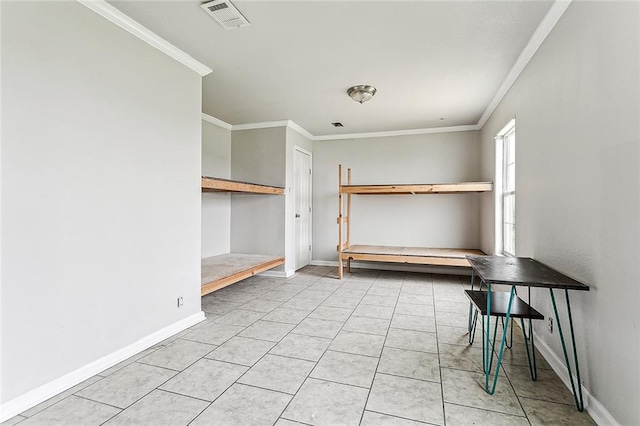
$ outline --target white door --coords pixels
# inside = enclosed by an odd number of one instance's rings
[[[295,221],[296,255],[295,266],[296,270],[308,265],[311,261],[311,166],[311,154],[296,147],[294,156],[295,182],[294,196],[295,202]]]

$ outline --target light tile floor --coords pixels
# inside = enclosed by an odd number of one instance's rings
[[[162,342],[2,424],[7,425],[247,425],[472,425],[594,425],[588,414],[576,411],[571,394],[538,353],[539,380],[531,382],[519,329],[515,329],[513,349],[507,352],[495,395],[488,395],[483,389],[481,341],[469,347],[466,332],[469,303],[463,293],[468,277],[358,270],[338,282],[335,268],[308,266],[288,280],[256,276],[204,297],[201,303],[208,319]]]

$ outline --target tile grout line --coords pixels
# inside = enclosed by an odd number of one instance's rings
[[[525,416],[509,413],[507,413],[503,411],[498,411],[494,409],[482,408],[477,407],[463,404],[462,403],[454,402],[447,402],[447,404],[455,405],[461,407],[469,408],[480,411],[485,411],[498,414],[500,415],[517,417],[528,420],[528,419],[525,414]]]
[[[310,311],[301,321],[296,324],[289,324],[294,326],[291,330],[284,335],[278,342],[257,361],[241,376],[233,383],[243,384],[238,382],[244,375],[248,373],[251,368],[259,363],[266,355],[279,356],[285,357],[284,356],[275,354],[270,354],[270,351],[279,343],[291,334],[302,335],[298,333],[293,333],[293,330],[303,321],[309,317],[318,307],[322,306],[322,303],[328,298],[332,296],[338,289],[342,287],[342,284],[330,293],[331,294],[321,301],[320,304]],[[286,410],[297,394],[304,383],[315,368],[327,349],[323,353],[317,361],[303,360],[304,361],[313,362],[314,366],[305,377],[301,385],[296,390],[289,401],[278,416],[278,420]],[[303,289],[290,298],[287,302],[297,296],[303,291],[316,284],[321,279],[327,276],[327,273],[325,275],[310,283]],[[298,358],[290,357],[287,358],[299,360]],[[304,335],[308,337],[320,337],[318,336],[314,336]],[[281,307],[286,302],[284,302],[279,306]],[[331,339],[333,343],[335,337]],[[309,301],[313,299],[305,299]],[[270,389],[265,389],[268,390],[274,390]],[[330,346],[330,344],[326,347]]]
[[[291,403],[297,395],[299,391],[302,387],[306,381],[309,377],[309,376],[313,371],[324,354],[333,341],[335,338],[335,337],[331,339],[331,343],[330,342],[328,346],[327,344],[327,349],[324,350],[322,354],[318,359],[317,361],[314,361],[314,366],[309,372],[305,378],[292,397],[278,416],[278,419],[274,422],[274,426],[280,418],[287,420],[289,420],[281,416],[286,412]],[[290,331],[288,334],[284,336],[281,340],[282,340],[292,333]],[[341,284],[332,294],[340,288],[344,284]],[[304,319],[308,318],[308,315],[301,321],[300,322],[304,321]],[[316,282],[320,280],[322,278],[319,278]],[[323,276],[326,277],[327,275]],[[347,281],[346,279],[345,282]]]
[[[26,412],[56,397],[62,393],[55,395],[42,402],[31,408],[24,411],[18,415],[27,419],[34,416],[60,402],[66,399],[70,396],[76,396],[75,393],[79,392],[92,385],[101,381],[106,377],[103,376],[95,375],[91,377],[100,377],[100,379],[81,388],[61,399],[61,400],[54,403],[37,411],[33,414],[29,416],[24,414]],[[89,378],[84,381],[91,379]]]
[[[378,373],[379,366],[383,355],[386,342],[393,318],[398,302],[401,292],[404,280],[404,274],[403,276],[403,280],[400,286],[400,291],[398,292],[398,296],[396,296],[396,302],[393,309],[387,330],[385,334],[383,344],[380,353],[372,381],[368,392],[365,401],[359,423],[360,426],[364,418],[364,415],[367,410],[368,401],[370,397],[375,381],[375,378]],[[379,276],[377,276],[372,285],[374,285],[377,280]]]
[[[226,340],[220,345],[208,352],[204,355],[197,359],[182,370],[177,373],[173,376],[155,388],[155,390],[163,391],[159,388],[171,380],[179,374],[183,372],[196,363],[204,359],[209,359],[204,357],[214,351],[242,331],[248,327],[248,326],[244,326],[243,330],[236,333],[228,339]],[[199,417],[221,396],[234,384],[236,384],[238,379],[237,379],[232,383],[212,401],[197,414],[189,423],[190,424],[193,422]],[[118,415],[128,408],[135,404],[143,398],[149,395],[153,390],[152,390],[134,402],[117,414]],[[230,313],[236,310],[243,305],[235,308],[228,313]],[[249,326],[256,322],[260,320],[258,319],[249,325]],[[179,394],[186,397],[192,397],[188,395],[185,395]],[[224,362],[222,361],[213,360],[219,362]],[[251,368],[252,367],[248,367],[247,371]],[[137,359],[134,363],[139,361]],[[236,364],[229,363],[229,364],[236,365]],[[204,343],[203,341],[198,343]],[[175,371],[174,369],[169,371]],[[247,372],[242,375],[241,378]],[[139,358],[141,359],[145,357]],[[236,302],[231,302],[234,303]],[[186,340],[188,339],[183,339]],[[200,398],[195,398],[198,399]]]
[[[444,392],[444,383],[442,375],[442,368],[440,352],[440,342],[438,338],[438,323],[436,309],[436,303],[437,303],[435,295],[434,285],[432,280],[431,285],[431,290],[433,301],[433,308],[435,328],[436,340],[436,344],[438,352],[438,369],[440,377],[440,386],[442,402],[443,425],[446,426],[446,412]]]
[[[202,415],[208,408],[212,406],[215,401],[217,400],[228,391],[230,387],[231,387],[235,384],[242,385],[242,383],[238,383],[238,380],[242,378],[249,370],[264,358],[275,345],[274,346],[255,362],[252,366],[248,367],[247,368],[247,369],[241,376],[236,379],[222,392],[206,407],[195,417],[189,422],[189,424],[193,423],[196,419]],[[236,333],[219,346],[218,347],[222,346],[222,345],[238,335],[241,331],[237,332],[239,333]],[[243,331],[251,325],[260,320],[260,318],[253,323],[248,326],[244,327]],[[281,305],[287,302],[285,301],[284,301],[278,306],[283,306]],[[281,340],[289,334],[288,332],[280,341]],[[296,295],[292,296],[292,298],[299,294],[299,291]],[[279,418],[282,413],[281,412],[278,416],[278,418]],[[265,314],[263,317],[267,315],[269,314]],[[204,360],[204,357],[200,358]],[[223,361],[217,361],[220,362],[225,362]],[[290,401],[289,402],[294,398],[292,397]],[[273,391],[275,390],[267,389]],[[260,340],[258,339],[253,339],[256,340]],[[274,310],[276,309],[278,308],[274,308]],[[278,342],[276,342],[276,346]],[[243,336],[238,336],[241,337]],[[247,366],[242,366],[245,367]],[[274,391],[277,392],[279,391]],[[277,418],[276,421],[277,423]]]
[[[356,306],[352,309],[352,312],[350,316],[345,320],[343,324],[333,338],[331,338],[331,342],[323,352],[315,363],[314,368],[311,370],[294,396],[282,412],[283,413],[284,413],[297,394],[299,390],[304,384],[305,381],[310,378],[310,374],[312,374],[315,369],[322,358],[326,353],[331,345],[335,340],[335,339],[340,332],[351,317],[364,298],[364,296],[363,296],[359,298],[360,300]],[[344,286],[344,284],[348,282],[351,277],[350,277],[346,279],[345,278],[341,285],[334,290],[331,295],[326,298],[325,301],[330,297],[334,295],[338,290]],[[314,380],[322,380],[327,381],[332,383],[336,383],[338,382],[335,382],[323,379],[315,379],[314,377]],[[293,330],[289,334],[293,333],[294,335]],[[312,337],[319,337],[317,336],[309,336]],[[308,318],[308,316],[304,318]],[[350,386],[352,385],[348,385],[346,386]],[[364,410],[363,408],[363,412],[364,414]],[[313,311],[309,314],[310,315]],[[369,288],[371,287],[370,285]],[[366,296],[366,291],[365,294]],[[323,304],[319,305],[320,306]],[[336,351],[339,352],[341,351]]]
[[[159,388],[171,380],[179,374],[203,358],[201,357],[197,359],[197,360],[190,364],[182,370],[178,371],[148,364],[137,362],[141,359],[145,358],[146,356],[140,358],[129,365],[137,363],[139,364],[153,366],[151,367],[161,368],[168,371],[175,372],[175,374],[150,391],[146,393],[137,399],[126,407],[121,409],[120,413],[119,413],[107,420],[108,421],[117,416],[121,414],[126,410],[134,405],[141,400],[149,395],[156,390],[161,391]],[[102,424],[107,423],[106,422],[100,423]]]
[[[247,369],[241,376],[236,379],[222,392],[203,410],[193,419],[189,422],[189,424],[193,423],[196,419],[202,415],[211,405],[229,390],[229,388],[233,386],[234,384],[238,384],[240,385],[243,383],[238,383],[238,379],[239,380],[248,372],[258,363],[264,358],[275,345],[274,346],[256,361],[252,366],[248,367],[247,368]],[[248,326],[245,326],[243,330],[239,331],[232,336],[223,343],[217,347],[223,346],[222,345],[238,335],[241,332],[245,330],[252,325],[260,320],[260,318],[253,323]],[[300,290],[296,295],[292,296],[292,298],[296,296],[298,294],[304,290]],[[285,335],[280,341],[286,337],[290,332]],[[281,305],[285,303],[288,301],[285,301],[278,306],[283,306]],[[279,418],[282,413],[281,412],[278,416],[278,418]],[[263,317],[267,315],[269,314],[265,314]],[[239,306],[235,309],[240,308]],[[223,361],[217,361],[220,362],[225,362]],[[294,398],[292,397],[290,401],[289,402]],[[254,339],[257,340],[261,340],[259,339]],[[278,308],[274,308],[274,310],[276,309]],[[239,336],[237,337],[241,337],[243,336]],[[275,344],[279,343],[279,341]],[[306,288],[309,286],[305,287]],[[202,359],[205,357],[201,358]],[[237,364],[232,364],[235,365]],[[242,366],[245,367],[247,366]],[[276,421],[277,423],[277,418]]]
[[[374,410],[368,410],[368,411],[383,415],[392,417],[404,420],[409,420],[407,421],[418,423],[421,425],[438,426],[442,426],[432,423],[420,421],[406,417],[396,415],[392,415],[392,416],[388,414]],[[381,374],[385,374],[387,373],[383,373]]]

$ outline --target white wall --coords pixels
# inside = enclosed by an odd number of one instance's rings
[[[279,196],[247,194],[233,194],[231,201],[231,251],[238,253],[249,253],[285,256],[285,196]],[[231,177],[236,180],[275,186],[285,187],[286,181],[286,127],[233,131],[231,139]],[[283,270],[283,265],[274,270]]]
[[[160,329],[200,312],[199,254],[200,250],[200,163],[201,77],[78,3],[74,2],[2,2],[2,243],[2,366],[1,399],[3,403],[112,353]],[[184,296],[184,307],[176,308],[176,297]]]
[[[202,216],[201,220],[202,226],[201,253],[202,258],[218,255],[230,252],[230,193],[207,193],[203,192],[201,196],[202,206]],[[231,159],[231,131],[202,120],[202,175],[229,179],[231,175],[230,167]]]
[[[313,165],[314,172],[313,187],[313,255],[315,261],[336,261],[338,198],[338,164],[342,163],[345,176],[347,167],[352,168],[352,184],[419,183],[443,183],[479,180],[481,172],[479,131],[461,132],[361,139],[350,139],[314,142]],[[446,248],[478,248],[480,243],[479,217],[479,194],[438,194],[417,196],[352,196],[352,225],[351,244],[441,247]]]
[[[538,51],[482,130],[484,179],[493,179],[494,149],[493,137],[512,116],[516,114],[516,223],[516,251],[518,256],[530,256],[590,285],[590,293],[570,293],[577,335],[582,377],[587,388],[619,423],[625,425],[640,424],[640,374],[639,366],[640,352],[638,311],[639,301],[639,177],[638,173],[639,115],[639,3],[573,2]],[[483,197],[483,248],[493,248],[492,197]],[[535,328],[540,340],[551,348],[559,358],[564,359],[557,334],[550,335],[542,323]],[[553,313],[548,292],[534,292],[534,304],[546,317]],[[563,318],[567,312],[561,302]]]

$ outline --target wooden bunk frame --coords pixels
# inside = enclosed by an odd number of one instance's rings
[[[201,259],[201,296],[205,295],[252,276],[278,266],[284,264],[285,257],[249,254],[228,253],[222,255]],[[206,176],[201,176],[201,192],[221,192],[255,194],[278,195],[284,194],[284,188]]]
[[[205,258],[201,260],[201,296],[205,295],[275,267],[284,264],[285,257],[262,255],[228,253],[222,255]]]
[[[228,192],[241,193],[262,194],[279,195],[284,194],[284,188],[280,187],[264,185],[233,180],[212,177],[202,176],[201,183],[202,192]]]
[[[347,272],[350,272],[350,260],[443,266],[470,267],[469,263],[466,259],[465,255],[484,255],[483,251],[476,249],[440,249],[436,248],[351,245],[350,231],[351,219],[351,195],[402,195],[485,192],[493,190],[493,184],[489,182],[469,182],[434,184],[365,185],[351,185],[351,168],[347,169],[347,183],[343,185],[343,176],[342,165],[338,165],[339,196],[338,222],[338,279],[342,279],[343,275],[344,261],[346,261]],[[346,199],[346,217],[344,213],[345,197]],[[346,225],[346,235],[344,235],[344,225]]]

